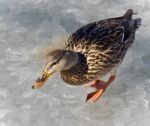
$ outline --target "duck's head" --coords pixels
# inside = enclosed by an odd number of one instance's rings
[[[58,50],[55,50],[51,52],[47,55],[46,61],[44,66],[43,71],[41,75],[36,81],[36,82],[32,87],[32,89],[36,89],[41,87],[48,79],[53,73],[58,72],[65,70],[67,70],[71,68],[72,66],[76,65],[79,59],[78,57],[78,53],[72,51],[66,50],[56,49]]]

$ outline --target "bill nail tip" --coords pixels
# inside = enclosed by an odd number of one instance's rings
[[[34,88],[34,84],[32,87],[33,91],[35,87]]]

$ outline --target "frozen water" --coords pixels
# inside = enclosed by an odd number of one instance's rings
[[[148,0],[69,0],[6,0],[0,0],[0,126],[79,126],[89,126],[93,125],[104,126],[150,126],[149,120],[150,118],[150,43],[150,36],[150,1]],[[95,104],[89,104],[84,102],[87,91],[81,87],[74,87],[64,84],[57,75],[54,75],[43,88],[35,91],[32,91],[31,87],[41,71],[42,67],[42,52],[46,51],[46,47],[54,48],[59,47],[60,44],[63,45],[64,38],[83,25],[87,23],[105,18],[119,16],[123,14],[128,8],[132,8],[138,13],[135,17],[142,17],[142,27],[137,31],[135,42],[128,52],[123,63],[117,73],[117,78],[107,90],[101,99]]]

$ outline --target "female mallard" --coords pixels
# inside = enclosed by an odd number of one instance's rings
[[[70,36],[66,43],[64,48],[55,50],[49,53],[47,57],[42,76],[38,78],[32,88],[35,89],[41,87],[49,77],[51,75],[56,72],[60,72],[61,78],[67,83],[74,85],[80,85],[87,84],[87,86],[93,87],[97,89],[96,91],[88,94],[86,101],[95,102],[103,93],[107,87],[115,78],[116,70],[123,60],[124,57],[128,48],[130,47],[134,40],[136,30],[138,29],[141,24],[141,18],[133,19],[132,20],[133,10],[129,9],[123,16],[115,18],[106,19],[88,24],[82,27]],[[106,82],[99,80],[99,77],[111,73],[110,79]]]

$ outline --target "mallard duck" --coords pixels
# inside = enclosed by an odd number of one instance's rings
[[[123,16],[115,18],[111,18],[102,20],[87,24],[79,29],[71,35],[66,42],[64,47],[60,49],[57,49],[48,53],[42,74],[36,81],[32,88],[35,89],[42,87],[43,85],[53,73],[59,72],[62,80],[69,84],[74,85],[85,85],[89,87],[93,87],[97,90],[88,94],[86,100],[92,102],[96,102],[104,92],[107,87],[113,82],[116,76],[116,71],[118,67],[122,62],[128,49],[134,41],[135,35],[136,30],[140,27],[141,23],[141,18],[132,19],[133,14],[134,14],[132,9],[129,9]],[[110,78],[106,82],[99,79],[100,77],[104,76],[110,72]]]

